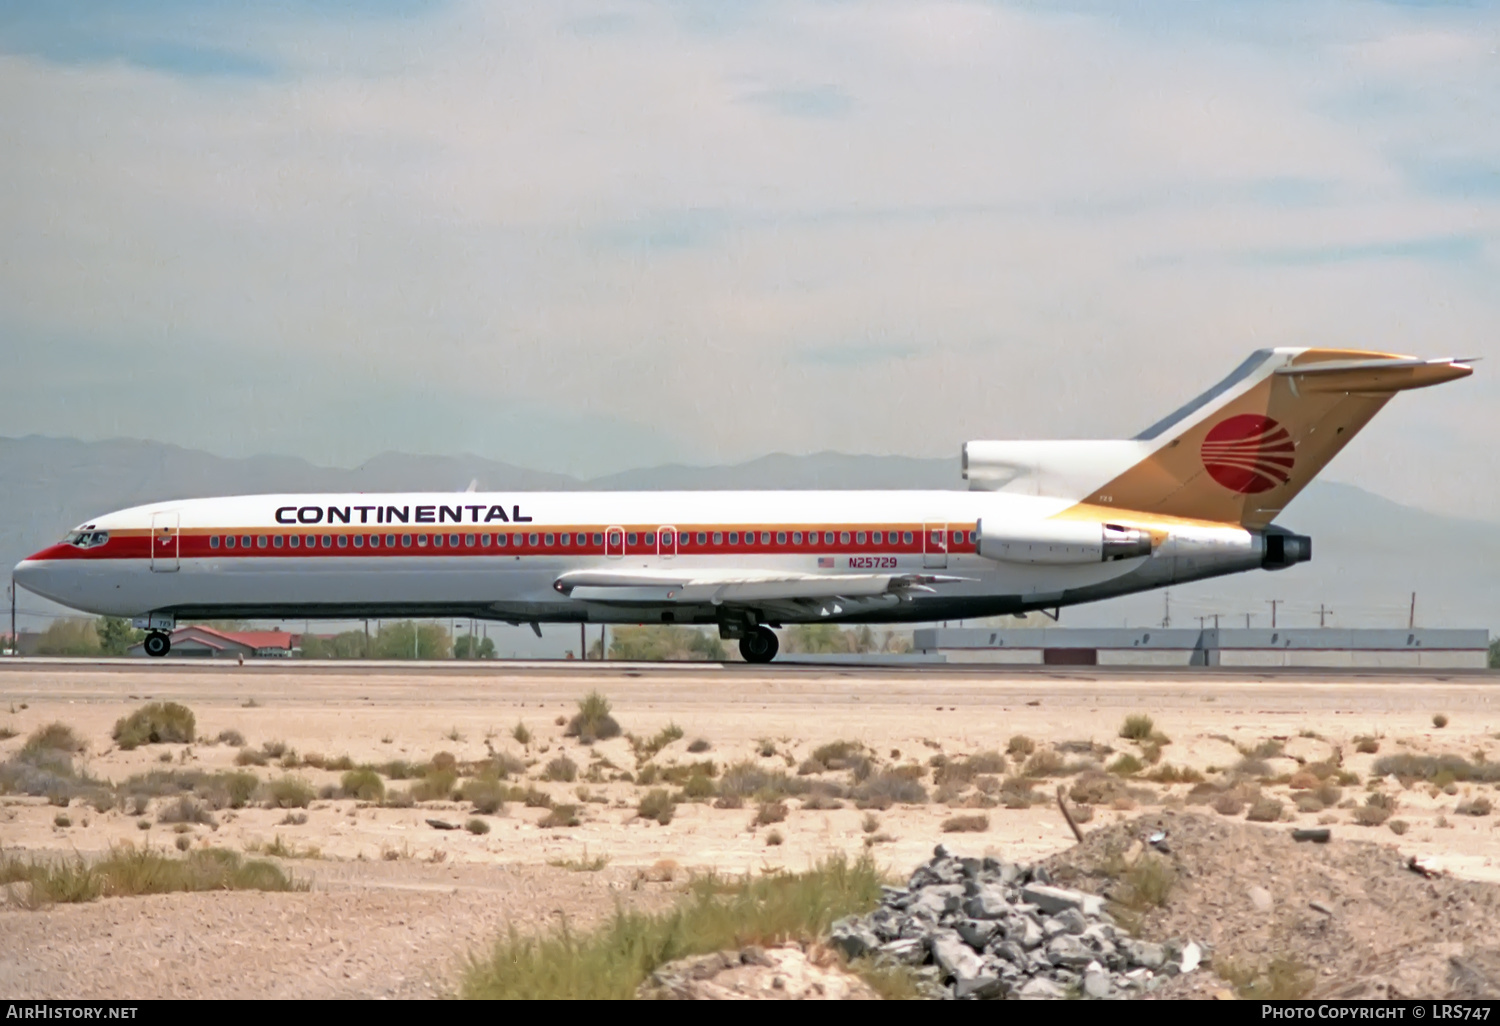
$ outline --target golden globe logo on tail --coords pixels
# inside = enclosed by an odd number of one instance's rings
[[[1214,426],[1205,436],[1200,452],[1205,467],[1214,480],[1224,487],[1242,494],[1260,493],[1289,482],[1295,462],[1295,444],[1288,430],[1273,419],[1257,414],[1241,414],[1227,419]]]

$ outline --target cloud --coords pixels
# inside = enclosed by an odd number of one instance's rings
[[[387,449],[463,450],[589,474],[668,459],[737,460],[772,451],[848,450],[948,456],[969,437],[1128,436],[1220,377],[1253,347],[1314,344],[1496,355],[1500,141],[1500,67],[1492,58],[1500,17],[1491,7],[1413,8],[1338,2],[1168,5],[969,3],[507,3],[204,5],[85,6],[79,15],[0,19],[0,111],[8,130],[4,188],[0,190],[0,336],[28,372],[0,375],[0,433],[137,434],[235,452],[276,449],[348,464]],[[1343,455],[1332,472],[1389,495],[1423,495],[1453,512],[1484,512],[1500,499],[1486,441],[1500,389],[1483,371],[1435,396],[1407,396]]]

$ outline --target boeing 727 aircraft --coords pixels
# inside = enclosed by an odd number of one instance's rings
[[[752,662],[768,662],[779,650],[774,627],[799,622],[889,623],[971,618],[1072,605],[1241,571],[1284,568],[1311,558],[1311,540],[1272,524],[1287,504],[1397,392],[1471,375],[1464,359],[1428,360],[1374,352],[1300,348],[1257,351],[1219,384],[1132,439],[1104,441],[970,441],[962,451],[969,491],[864,491],[268,495],[159,502],[94,518],[16,566],[15,580],[27,589],[79,610],[131,618],[148,631],[147,653],[163,657],[178,618],[474,617],[535,625],[543,623],[714,624]]]

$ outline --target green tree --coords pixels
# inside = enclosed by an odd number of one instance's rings
[[[846,630],[834,624],[820,623],[792,625],[787,634],[786,651],[796,653],[861,653],[881,651],[883,646],[876,638],[872,629],[866,625]]]
[[[146,632],[134,629],[126,619],[106,616],[97,619],[93,625],[99,644],[101,654],[109,656],[124,656],[130,647],[144,639]]]
[[[416,659],[429,660],[450,658],[453,650],[451,637],[447,629],[440,624],[401,621],[382,625],[379,631],[372,639],[370,653],[374,659]]]
[[[338,659],[345,660],[366,658],[369,647],[366,636],[362,630],[341,632],[331,637],[320,637],[309,634],[303,635],[300,648],[300,657],[318,659]]]
[[[610,638],[609,655],[611,659],[634,661],[669,661],[724,660],[727,654],[721,641],[716,634],[689,627],[652,626],[615,627]],[[598,646],[594,645],[593,653],[597,654]]]
[[[95,656],[101,654],[100,640],[93,621],[74,619],[55,620],[38,639],[37,651],[38,655],[61,656]]]
[[[473,635],[465,634],[453,639],[453,654],[455,659],[491,659],[495,657],[495,646],[493,640],[487,637],[477,638]]]
[[[1498,638],[1489,645],[1488,664],[1489,668],[1496,669],[1500,669],[1500,638]]]

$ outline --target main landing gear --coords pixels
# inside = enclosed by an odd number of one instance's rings
[[[779,649],[779,642],[775,633],[768,627],[759,625],[739,639],[739,651],[747,663],[768,663],[774,659]]]
[[[171,647],[170,636],[164,632],[154,631],[147,635],[143,646],[147,655],[153,657],[163,657],[167,655]]]

